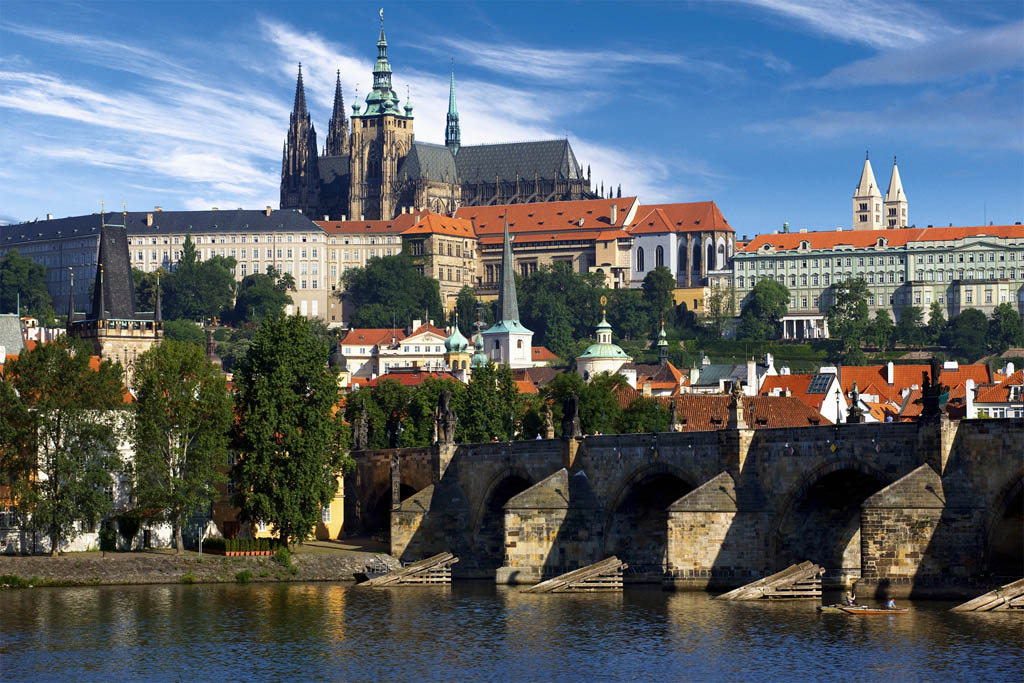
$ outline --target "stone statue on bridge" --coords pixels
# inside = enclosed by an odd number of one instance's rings
[[[847,423],[854,424],[865,423],[864,411],[860,406],[860,394],[855,381],[851,394],[850,406],[848,410]]]
[[[579,418],[578,397],[575,392],[570,392],[563,405],[563,438],[574,438],[582,435],[582,431]]]
[[[368,414],[365,399],[362,402],[361,409],[356,420],[356,427],[354,435],[354,439],[353,450],[365,450],[368,446]]]
[[[439,396],[439,403],[434,413],[435,423],[435,444],[453,444],[455,440],[455,433],[458,421],[458,416],[451,404],[452,392],[448,389],[444,389]]]
[[[544,415],[544,438],[549,439],[555,438],[555,431],[552,411],[550,403],[545,402]]]
[[[934,356],[930,361],[930,378],[928,372],[922,372],[922,396],[918,401],[922,406],[921,418],[934,418],[942,416],[949,394],[949,387],[940,382],[941,364]]]
[[[670,403],[670,426],[669,428],[671,432],[678,432],[682,431],[682,424],[680,420],[678,405],[677,401],[673,398]]]

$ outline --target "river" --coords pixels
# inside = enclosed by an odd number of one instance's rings
[[[1018,614],[962,614],[948,612],[953,603],[926,601],[910,603],[909,615],[858,617],[817,613],[813,602],[763,603],[717,603],[701,593],[669,593],[654,589],[629,589],[624,594],[526,595],[515,589],[482,584],[458,584],[452,587],[368,589],[345,584],[179,585],[8,590],[0,593],[0,680],[122,681],[343,680],[351,681],[404,680],[744,680],[796,679],[1021,681],[1024,662],[1024,619]]]

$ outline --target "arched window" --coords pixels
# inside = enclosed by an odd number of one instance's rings
[[[642,247],[638,247],[636,259],[637,263],[637,271],[642,273],[645,269],[644,260],[644,251]]]
[[[656,267],[664,267],[664,249],[660,244],[656,249],[656,261],[655,263]]]
[[[707,251],[706,268],[709,270],[713,270],[715,267],[715,262],[714,247],[712,243],[708,243],[707,247]]]
[[[718,249],[717,269],[724,269],[726,260],[725,251],[725,244],[719,244]]]

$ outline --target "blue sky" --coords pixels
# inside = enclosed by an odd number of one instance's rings
[[[883,191],[897,155],[913,224],[970,225],[1024,221],[1024,4],[1020,0],[899,2],[882,0],[695,0],[651,3],[577,2],[390,3],[383,6],[396,92],[412,91],[417,139],[443,143],[449,60],[454,57],[463,144],[569,136],[581,163],[591,165],[596,184],[617,185],[646,202],[715,200],[740,235],[770,232],[787,220],[793,228],[828,229],[851,224],[851,197],[867,149]],[[330,112],[336,69],[340,69],[347,107],[356,88],[362,100],[371,82],[380,2],[54,2],[2,0],[0,18],[0,219],[16,220],[80,214],[127,204],[131,210],[277,206],[281,151],[294,93],[296,63],[302,61],[308,101],[322,145]]]

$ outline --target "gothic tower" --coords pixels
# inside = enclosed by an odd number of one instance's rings
[[[298,209],[304,213],[313,215],[319,204],[320,181],[317,158],[318,152],[315,129],[311,121],[306,105],[301,67],[300,63],[299,67],[293,111],[290,116],[290,124],[283,150],[280,209]]]
[[[451,151],[453,155],[457,154],[460,147],[460,137],[459,116],[457,111],[456,102],[454,78],[454,69],[452,64],[449,100],[449,107],[446,119],[445,144],[447,148]]]
[[[853,230],[877,230],[883,228],[882,215],[882,197],[877,185],[869,159],[867,154],[859,182],[853,197]]]
[[[408,102],[402,113],[398,97],[392,89],[392,72],[387,57],[387,44],[382,20],[377,46],[378,56],[374,69],[374,84],[366,99],[366,109],[360,114],[358,104],[353,105],[351,142],[350,147],[350,215],[357,220],[362,217],[368,220],[392,218],[396,210],[399,183],[398,167],[402,159],[409,153],[414,139],[412,107]]]
[[[344,107],[339,69],[337,73],[336,88],[332,113],[328,126],[328,131],[324,156],[344,156],[348,154],[349,146],[349,126]]]
[[[891,179],[884,201],[886,228],[903,228],[908,226],[908,204],[906,196],[903,190],[901,179],[895,156],[894,158]]]

